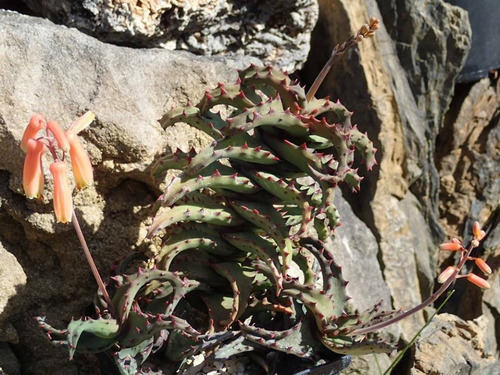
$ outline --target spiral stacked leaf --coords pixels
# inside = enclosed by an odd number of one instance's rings
[[[180,122],[187,123],[213,137],[213,143],[196,154],[192,149],[189,155],[178,151],[159,160],[155,168],[156,177],[160,179],[167,168],[180,168],[180,174],[168,180],[161,202],[161,207],[149,230],[150,236],[162,233],[163,247],[156,256],[156,263],[162,268],[179,272],[189,279],[196,279],[208,287],[201,293],[191,292],[204,302],[208,320],[213,323],[209,330],[239,330],[243,338],[233,350],[221,349],[224,354],[256,349],[259,345],[308,358],[318,358],[318,340],[335,352],[346,353],[386,351],[391,345],[348,335],[355,329],[391,315],[374,310],[364,314],[346,315],[345,310],[345,283],[331,253],[322,246],[340,222],[334,202],[336,187],[345,182],[352,190],[358,190],[362,179],[353,165],[357,154],[369,170],[376,164],[374,147],[368,137],[351,124],[351,113],[338,102],[314,98],[308,102],[303,88],[285,74],[270,67],[252,66],[240,72],[237,84],[230,86],[219,84],[216,89],[207,91],[200,103],[168,111],[159,122],[165,128]],[[232,289],[217,286],[221,275]],[[196,268],[196,261],[205,268],[202,275]],[[219,110],[221,105],[225,107],[226,117]]]

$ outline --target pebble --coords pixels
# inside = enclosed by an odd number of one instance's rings
[[[182,372],[177,375],[254,375],[256,371],[251,371],[250,360],[245,357],[233,357],[228,359],[211,362],[212,361],[205,362],[205,357],[204,352],[188,358],[188,367]]]

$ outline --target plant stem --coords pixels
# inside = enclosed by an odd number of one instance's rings
[[[430,324],[432,320],[440,311],[448,301],[451,297],[455,291],[453,289],[441,304],[432,315],[428,320],[424,326],[416,333],[412,339],[399,354],[396,358],[386,370],[383,375],[389,375],[394,368],[401,360],[408,349],[415,343],[419,336],[426,327]]]
[[[372,17],[367,25],[363,25],[357,32],[353,37],[341,44],[336,45],[333,50],[330,57],[318,75],[305,96],[308,103],[315,95],[321,84],[334,64],[336,57],[343,54],[347,50],[351,47],[360,42],[365,38],[371,38],[375,32],[379,27],[379,20]]]
[[[454,273],[444,282],[440,288],[422,303],[403,313],[385,321],[363,328],[356,330],[352,331],[349,335],[362,335],[370,333],[381,329],[398,322],[407,317],[414,314],[428,306],[439,298],[448,288],[456,279],[460,271],[468,259],[472,250],[475,247],[471,244],[468,249],[467,249],[461,253],[461,258],[458,264]]]
[[[87,244],[79,223],[78,219],[74,210],[73,209],[72,216],[72,221],[77,235],[88,263],[91,269],[95,279],[99,287],[108,306],[109,311],[113,317],[115,315],[113,305],[110,297],[107,291],[104,283],[102,279],[96,266]]]
[[[350,47],[356,43],[356,39],[352,38],[347,42],[343,43],[342,46],[337,45],[333,50],[331,55],[314,81],[307,93],[306,99],[308,103],[315,95],[321,84],[327,75],[334,64],[335,58],[343,53]]]

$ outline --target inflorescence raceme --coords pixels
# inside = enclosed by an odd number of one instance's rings
[[[456,266],[449,266],[441,273],[437,279],[439,283],[445,283],[447,280],[457,278],[467,278],[468,281],[482,288],[488,289],[490,286],[486,280],[471,272],[467,274],[460,275],[461,270],[467,261],[474,261],[477,267],[487,276],[493,272],[483,259],[470,256],[473,249],[479,246],[481,240],[483,240],[486,234],[483,229],[482,231],[478,222],[474,222],[473,227],[473,239],[468,248],[465,248],[460,240],[454,238],[449,242],[441,244],[440,249],[444,251],[455,251],[460,252],[460,260]]]
[[[93,171],[89,156],[79,141],[77,135],[92,123],[95,116],[92,112],[88,112],[79,118],[64,132],[57,122],[51,120],[47,123],[44,117],[39,114],[33,115],[23,135],[21,146],[26,155],[23,172],[23,187],[27,198],[41,198],[43,193],[44,185],[43,156],[49,150],[53,160],[49,168],[54,180],[54,190],[53,194],[54,210],[57,221],[64,223],[71,222],[73,209],[72,196],[68,175],[68,168],[65,160],[68,154],[70,156],[74,179],[78,190],[91,185],[93,181]]]

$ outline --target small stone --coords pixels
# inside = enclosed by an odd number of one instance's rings
[[[192,366],[197,366],[201,364],[205,361],[205,357],[203,353],[200,354],[196,355],[195,354],[192,358]]]
[[[216,369],[219,370],[223,369],[224,365],[224,364],[218,361],[215,361],[213,364]]]

